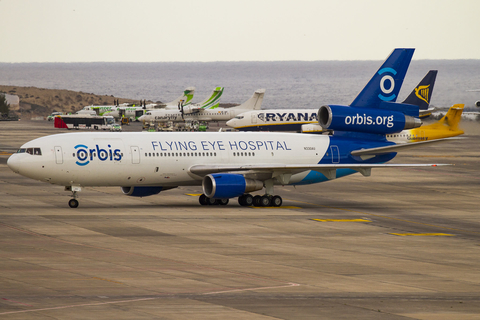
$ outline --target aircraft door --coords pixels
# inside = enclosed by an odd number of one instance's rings
[[[55,156],[56,164],[63,164],[63,157],[62,148],[59,146],[55,146],[54,148],[55,152]]]
[[[339,163],[340,161],[339,153],[339,149],[338,146],[334,145],[333,144],[330,148],[330,152],[332,157],[332,163]]]
[[[126,110],[124,109],[119,109],[119,117],[122,118],[126,115]]]
[[[256,124],[257,122],[257,114],[255,113],[254,112],[251,116],[251,118],[252,124]]]
[[[139,147],[135,146],[131,146],[130,149],[131,149],[132,159],[132,164],[139,164],[140,162],[140,154]]]
[[[138,110],[136,111],[135,112],[135,119],[137,119],[143,115],[144,114],[144,110]]]

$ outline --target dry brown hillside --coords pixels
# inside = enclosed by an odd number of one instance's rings
[[[115,99],[119,99],[119,103],[140,103],[139,100],[126,99],[105,95],[97,95],[89,93],[79,92],[67,90],[47,89],[32,87],[25,87],[0,85],[0,92],[6,93],[19,96],[20,102],[20,106],[11,106],[11,110],[15,111],[19,115],[26,118],[41,116],[44,117],[55,111],[66,112],[75,112],[88,105],[113,105]]]

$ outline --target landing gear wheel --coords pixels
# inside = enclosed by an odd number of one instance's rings
[[[261,205],[261,201],[260,203],[262,196],[258,195],[257,195],[253,197],[253,206],[258,207],[262,206]]]
[[[252,206],[253,204],[253,196],[250,194],[242,194],[238,199],[239,204],[242,206]]]
[[[71,208],[77,208],[79,204],[79,202],[75,199],[70,199],[68,203]]]
[[[274,207],[280,207],[282,205],[283,201],[281,197],[277,195],[273,197],[272,197],[271,201],[271,205]]]
[[[199,203],[202,205],[207,205],[209,204],[207,200],[209,199],[204,195],[206,194],[202,194],[199,198]]]
[[[218,200],[218,204],[223,205],[227,205],[229,203],[229,199],[218,199],[217,202]]]
[[[218,205],[219,203],[219,201],[218,200],[213,198],[208,198],[207,196],[207,201],[208,205]]]
[[[244,196],[244,200],[245,206],[252,206],[253,204],[253,196],[250,194],[245,194]]]
[[[271,205],[270,197],[266,195],[265,195],[260,198],[260,206],[265,207],[267,207]]]

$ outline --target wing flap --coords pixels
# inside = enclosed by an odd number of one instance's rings
[[[249,173],[254,172],[269,172],[276,173],[276,175],[285,174],[292,174],[310,170],[317,171],[325,175],[329,179],[334,179],[335,175],[336,169],[351,169],[359,172],[365,176],[369,176],[372,168],[426,167],[432,167],[449,165],[451,164],[312,164],[294,164],[290,165],[274,164],[259,164],[257,165],[195,165],[189,168],[189,172],[196,175],[203,176],[214,173],[231,172],[240,172],[244,171]]]
[[[373,148],[356,150],[352,151],[351,155],[355,156],[378,155],[407,150],[408,149],[415,148],[426,144],[442,142],[453,140],[461,139],[463,138],[454,137],[456,138],[448,138],[432,140],[422,141],[418,142],[410,143],[399,144]]]

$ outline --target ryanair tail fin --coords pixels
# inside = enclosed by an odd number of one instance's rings
[[[186,106],[190,104],[194,94],[195,88],[196,87],[189,87],[184,90],[183,95],[172,101],[167,103],[166,104],[167,108],[168,106],[176,108],[181,100],[183,100],[183,105]]]
[[[395,102],[397,98],[413,55],[414,49],[399,48],[394,50],[364,88],[349,106],[353,107],[376,108],[383,102]]]
[[[242,109],[255,110],[259,110],[261,109],[261,105],[264,97],[265,89],[259,89],[254,92],[254,93],[251,98],[246,101],[242,104],[238,106],[237,106],[233,108]]]
[[[438,70],[430,70],[426,75],[405,100],[403,103],[408,104],[419,106],[420,118],[425,117],[430,115],[435,109],[429,107]]]

